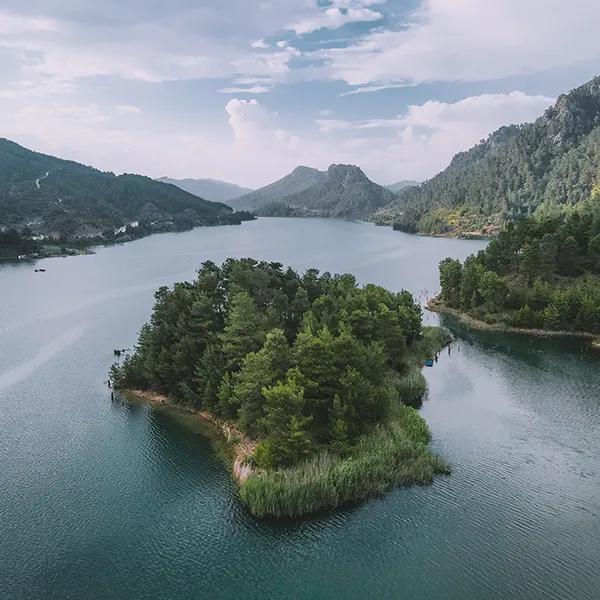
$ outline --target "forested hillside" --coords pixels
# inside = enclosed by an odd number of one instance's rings
[[[282,199],[307,189],[317,184],[326,178],[326,174],[322,171],[312,168],[304,166],[298,166],[292,172],[280,179],[274,182],[231,201],[230,205],[236,209],[254,212],[260,211],[264,207],[275,203],[279,203]]]
[[[237,207],[248,205],[248,209],[262,216],[303,216],[367,218],[377,210],[393,201],[396,197],[393,192],[370,181],[361,169],[356,165],[330,165],[326,172],[304,167],[299,167],[286,177],[237,200],[231,204]]]
[[[595,191],[590,199],[579,203],[560,216],[554,217],[544,216],[526,219],[515,225],[510,224],[480,253],[467,259],[464,263],[448,258],[440,264],[441,302],[440,308],[456,309],[480,320],[519,328],[600,333],[600,191]]]
[[[148,232],[188,229],[194,226],[236,222],[241,221],[228,206],[203,200],[172,185],[157,182],[147,177],[129,174],[117,176],[77,163],[34,152],[5,139],[0,139],[0,228],[6,229],[27,227],[30,232],[63,239],[81,237],[114,236],[116,230],[132,223]]]
[[[472,149],[456,155],[446,169],[417,188],[409,188],[401,192],[397,201],[379,213],[376,218],[380,222],[395,224],[398,229],[428,233],[461,233],[491,229],[509,220],[518,220],[536,212],[557,213],[557,207],[575,204],[588,198],[600,175],[600,77],[591,81],[567,94],[560,96],[554,105],[533,123],[502,127]]]

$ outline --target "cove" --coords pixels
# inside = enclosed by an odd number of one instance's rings
[[[250,518],[237,500],[234,485],[208,440],[168,413],[142,405],[112,402],[104,381],[116,347],[129,347],[150,313],[154,289],[192,276],[202,261],[247,256],[274,260],[302,269],[314,265],[393,289],[404,287],[424,299],[437,290],[437,263],[448,255],[462,259],[483,247],[483,242],[412,236],[364,223],[314,219],[261,219],[238,227],[202,228],[183,233],[152,236],[120,246],[96,248],[96,254],[39,261],[46,273],[34,274],[32,265],[0,266],[0,598],[339,598],[596,599],[600,593],[600,499],[600,400],[599,358],[572,341],[531,339],[486,332],[471,332],[444,318],[459,339],[432,369],[426,369],[430,392],[421,410],[433,433],[433,448],[452,465],[452,475],[435,481],[431,486],[395,490],[359,506],[296,522],[265,522]],[[425,313],[432,324],[438,316]]]

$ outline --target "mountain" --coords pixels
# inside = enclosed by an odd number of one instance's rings
[[[104,232],[109,237],[125,226],[138,227],[145,232],[188,229],[198,225],[210,225],[241,221],[228,205],[203,200],[170,184],[161,183],[140,175],[126,174],[117,176],[72,161],[64,160],[29,150],[7,139],[0,139],[0,229],[19,228],[26,226],[36,234],[73,238],[99,236]]]
[[[508,220],[517,220],[535,212],[554,213],[588,198],[600,175],[600,76],[557,99],[556,103],[533,123],[502,127],[468,151],[457,154],[445,170],[416,188],[408,188],[400,192],[397,201],[377,214],[375,218],[378,222],[393,223],[397,229],[430,233],[462,233],[472,230],[489,231]]]
[[[234,206],[247,206],[258,214],[265,216],[328,216],[358,218],[365,218],[377,210],[393,201],[396,197],[391,191],[370,181],[359,167],[351,165],[331,165],[326,172],[304,167],[299,167],[282,179],[234,201]]]
[[[420,185],[420,182],[415,181],[411,180],[402,180],[395,183],[388,185],[384,186],[389,190],[396,194],[408,187],[415,187]]]
[[[286,197],[305,190],[318,183],[326,180],[326,173],[313,168],[302,166],[298,166],[290,173],[284,177],[268,185],[231,201],[229,204],[236,209],[255,211],[267,205],[279,202]]]
[[[252,189],[243,187],[223,181],[208,178],[200,179],[193,179],[189,178],[183,179],[173,179],[166,177],[160,177],[157,181],[174,185],[190,193],[210,201],[226,203],[231,200],[252,192]]]

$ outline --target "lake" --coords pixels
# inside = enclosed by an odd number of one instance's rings
[[[295,267],[354,273],[362,283],[373,282],[397,290],[404,288],[423,298],[437,290],[437,263],[447,255],[462,259],[484,246],[484,242],[412,236],[369,224],[334,220],[262,219],[235,227],[201,228],[185,233],[157,235],[119,246],[97,248],[94,255],[47,259],[35,264],[47,271],[35,274],[33,264],[0,265],[0,599],[196,599],[209,598],[362,599],[366,598],[488,600],[596,599],[600,598],[600,356],[584,352],[579,343],[470,332],[448,321],[458,340],[426,374],[431,390],[421,409],[433,432],[435,449],[452,465],[452,476],[437,478],[432,486],[393,490],[382,498],[298,522],[264,522],[250,518],[236,498],[235,487],[207,440],[185,428],[178,419],[147,407],[112,401],[105,383],[115,348],[131,347],[150,312],[156,287],[192,277],[202,261],[248,256],[282,262]]]

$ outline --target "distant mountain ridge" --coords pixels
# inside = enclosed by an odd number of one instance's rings
[[[410,180],[402,180],[395,183],[388,185],[383,186],[391,191],[396,194],[405,189],[409,187],[413,187],[420,186],[421,182]]]
[[[308,216],[366,218],[378,209],[392,202],[397,197],[391,191],[369,180],[359,167],[352,165],[341,165],[333,164],[325,172],[307,167],[297,167],[294,171],[283,178],[271,184],[235,200],[233,206],[250,210],[261,216]]]
[[[0,228],[14,228],[26,226],[35,233],[57,236],[78,237],[90,237],[112,232],[127,225],[144,228],[145,232],[188,229],[198,225],[212,225],[240,221],[229,206],[204,200],[172,185],[158,182],[148,177],[131,174],[116,175],[74,162],[31,151],[7,139],[0,139]]]
[[[259,211],[264,207],[281,201],[287,197],[307,189],[326,179],[326,173],[313,168],[302,166],[298,166],[292,172],[280,179],[274,182],[231,201],[230,205],[239,210]]]
[[[462,233],[470,231],[488,231],[508,220],[517,220],[537,211],[556,212],[567,206],[587,199],[600,180],[600,76],[559,97],[554,105],[532,123],[502,127],[468,151],[457,154],[445,170],[416,188],[408,188],[400,192],[397,201],[375,214],[376,221],[395,224],[398,229],[428,233]]]
[[[252,192],[252,189],[243,187],[238,185],[223,181],[207,178],[194,179],[194,178],[177,179],[166,177],[160,177],[157,181],[174,185],[190,193],[209,201],[226,203],[231,200]]]

